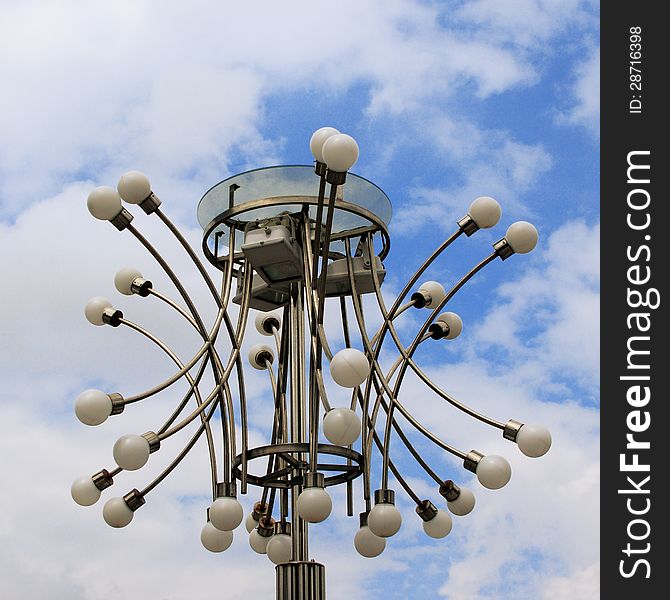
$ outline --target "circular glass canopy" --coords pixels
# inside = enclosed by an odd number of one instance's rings
[[[210,240],[216,235],[222,245],[227,245],[227,228],[233,222],[240,230],[251,221],[267,219],[283,213],[298,213],[308,203],[310,218],[316,218],[319,184],[319,177],[315,175],[313,166],[292,165],[261,168],[235,175],[220,182],[207,191],[199,202],[197,213],[198,219]],[[332,227],[333,234],[344,232],[381,223],[386,226],[391,220],[392,210],[389,198],[377,185],[361,177],[348,172],[346,183],[339,187]],[[236,246],[242,243],[242,236],[237,236]]]

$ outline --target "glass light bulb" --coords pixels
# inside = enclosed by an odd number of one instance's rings
[[[114,284],[116,288],[120,293],[128,296],[133,295],[132,285],[135,280],[143,277],[140,271],[131,267],[125,267],[117,272],[114,278]]]
[[[452,531],[452,520],[450,515],[446,511],[439,509],[433,519],[423,522],[423,528],[425,533],[432,538],[439,539],[446,537]]]
[[[272,536],[267,544],[267,549],[266,549],[268,558],[276,565],[289,562],[291,558],[292,548],[292,541],[290,535],[280,533]]]
[[[354,388],[361,385],[366,379],[370,370],[370,365],[365,354],[358,350],[353,348],[345,348],[336,353],[333,357],[330,363],[330,370],[333,380],[339,385],[346,388]]]
[[[274,360],[274,352],[270,346],[263,344],[256,344],[250,348],[248,356],[249,362],[254,369],[261,370],[266,370],[266,366],[265,362],[262,363],[258,361],[259,354],[260,356],[267,355],[271,364]]]
[[[150,453],[150,448],[149,443],[144,437],[134,434],[127,434],[118,439],[115,443],[113,449],[113,456],[118,466],[126,470],[131,471],[139,469],[147,463]]]
[[[260,535],[257,528],[252,530],[249,536],[249,543],[251,547],[256,553],[261,554],[266,554],[269,540],[274,536],[265,537]]]
[[[339,407],[332,409],[326,413],[323,423],[323,431],[326,438],[334,445],[347,446],[351,445],[357,440],[361,433],[361,421],[357,414],[352,409]]]
[[[368,526],[371,532],[379,537],[385,538],[393,536],[399,530],[402,523],[402,519],[399,511],[393,504],[387,503],[378,503],[373,507],[368,516]]]
[[[324,162],[322,150],[323,150],[323,145],[328,138],[340,133],[339,130],[332,127],[322,127],[313,133],[310,140],[310,150],[317,161],[322,163]]]
[[[101,186],[94,189],[89,195],[87,201],[87,207],[92,216],[100,220],[110,220],[117,216],[122,210],[121,199],[117,191],[110,187],[106,186]]]
[[[220,497],[215,499],[210,507],[209,514],[210,521],[214,527],[222,531],[231,531],[238,527],[243,518],[243,508],[237,499],[233,497]]]
[[[103,315],[106,309],[112,309],[113,307],[110,301],[103,297],[95,297],[90,299],[85,306],[84,313],[87,320],[92,324],[98,326],[104,326]]]
[[[213,526],[212,522],[207,522],[202,528],[200,537],[202,545],[211,552],[217,553],[222,552],[229,548],[233,541],[233,535],[232,531],[223,531]]]
[[[72,484],[71,489],[71,495],[74,501],[81,506],[90,506],[96,503],[99,499],[101,495],[101,491],[96,487],[90,475],[76,479]]]
[[[113,407],[112,401],[108,395],[101,391],[93,389],[88,389],[77,396],[74,407],[75,413],[78,419],[83,423],[90,426],[95,426],[104,422],[111,414]]]
[[[368,526],[362,526],[357,532],[354,538],[354,546],[357,552],[362,556],[368,558],[373,558],[380,555],[384,551],[386,544],[386,540],[372,533]]]
[[[122,175],[117,186],[118,193],[123,200],[131,204],[139,204],[151,195],[151,185],[146,175],[138,171],[129,171]]]
[[[522,254],[528,253],[534,249],[538,240],[538,233],[535,227],[531,224],[525,221],[519,221],[512,224],[507,230],[505,236],[510,246],[515,253]]]
[[[511,477],[511,467],[504,457],[497,455],[485,455],[478,463],[476,469],[476,475],[480,483],[485,487],[489,489],[500,489],[508,483]]]
[[[428,281],[421,284],[419,290],[420,293],[427,294],[430,298],[426,303],[424,307],[434,309],[446,296],[446,292],[443,286],[439,282],[433,281]]]
[[[264,326],[267,320],[271,319],[278,322],[278,327],[282,326],[281,325],[281,313],[277,311],[272,312],[262,312],[257,314],[255,318],[255,328],[261,335],[266,336],[273,336],[272,331],[267,331]]]
[[[449,332],[446,337],[446,339],[453,339],[457,337],[461,334],[463,326],[462,320],[459,315],[453,312],[446,312],[439,315],[435,320],[446,324],[449,328]]]
[[[324,488],[315,486],[305,488],[300,494],[297,500],[297,510],[300,516],[306,521],[312,523],[318,523],[323,521],[328,518],[332,510],[332,501],[330,496]]]
[[[463,516],[469,514],[474,508],[476,500],[472,491],[461,487],[459,497],[452,501],[447,501],[447,507],[452,514],[459,516]]]
[[[359,155],[359,149],[356,141],[350,135],[339,133],[328,137],[324,143],[322,149],[323,160],[331,171],[340,172],[347,172],[356,162]]]
[[[257,527],[259,523],[254,517],[253,512],[250,512],[245,521],[245,527],[248,533],[250,533]]]
[[[522,453],[529,457],[536,458],[545,455],[551,447],[552,441],[551,433],[542,425],[524,424],[517,433],[516,442]]]
[[[468,213],[478,226],[481,229],[493,227],[499,222],[502,212],[500,205],[495,199],[487,196],[482,196],[473,201],[469,208]]]
[[[106,523],[112,527],[117,528],[121,528],[126,526],[132,521],[134,513],[128,506],[124,499],[121,497],[115,497],[108,500],[103,507],[103,517]]]

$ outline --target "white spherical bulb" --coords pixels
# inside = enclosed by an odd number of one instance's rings
[[[485,487],[489,489],[500,489],[508,483],[511,477],[511,468],[506,459],[498,455],[487,455],[482,458],[477,465],[476,471],[476,475],[480,483]]]
[[[110,416],[113,406],[110,397],[102,391],[90,389],[78,395],[76,399],[74,408],[77,418],[83,423],[90,426],[95,426],[101,424]]]
[[[213,526],[222,531],[231,531],[238,527],[243,518],[243,508],[237,499],[232,497],[219,497],[214,500],[209,510],[209,518]]]
[[[122,497],[115,497],[106,502],[103,508],[103,517],[106,523],[112,527],[117,528],[121,528],[126,526],[132,521],[134,513],[133,512]]]
[[[420,284],[419,292],[427,294],[430,296],[430,300],[425,305],[426,308],[435,308],[446,296],[446,292],[443,286],[439,282],[433,281],[428,281]]]
[[[326,438],[334,445],[348,446],[352,444],[357,440],[361,433],[361,421],[357,414],[352,410],[348,408],[333,408],[325,415],[323,423],[323,431]]]
[[[425,533],[432,538],[439,539],[446,537],[452,531],[452,520],[450,515],[445,511],[440,508],[433,519],[423,522],[423,528]]]
[[[357,552],[362,556],[368,558],[373,558],[380,555],[384,551],[386,544],[386,540],[372,533],[368,526],[364,526],[359,529],[354,538],[354,545]]]
[[[79,478],[72,483],[71,490],[71,496],[76,503],[82,506],[90,506],[96,503],[101,496],[101,492],[95,485],[91,477],[88,476]]]
[[[487,196],[482,196],[473,201],[469,208],[468,213],[478,226],[480,228],[489,228],[494,226],[499,222],[502,212],[500,205],[495,199]]]
[[[267,549],[266,549],[268,558],[276,565],[289,562],[291,558],[292,548],[292,543],[291,536],[286,534],[276,534],[272,536],[267,544]]]
[[[322,150],[326,140],[334,135],[339,134],[339,130],[332,127],[322,127],[313,133],[310,140],[310,149],[314,157],[317,161],[322,163],[324,162]]]
[[[118,271],[115,275],[114,280],[114,284],[116,288],[121,294],[128,295],[133,295],[132,285],[135,280],[143,277],[140,271],[134,268],[127,267]]]
[[[260,535],[257,529],[253,529],[250,534],[249,539],[249,543],[251,547],[256,553],[261,554],[266,554],[267,550],[268,543],[272,536],[266,537]]]
[[[297,510],[300,516],[306,521],[312,523],[318,523],[327,519],[332,510],[332,500],[326,489],[319,487],[307,487],[301,492],[297,500]]]
[[[229,548],[233,540],[233,535],[232,531],[223,531],[213,526],[212,522],[207,522],[202,528],[200,537],[202,545],[208,550],[215,553],[222,552]]]
[[[340,172],[347,172],[356,162],[359,155],[359,149],[355,140],[350,135],[339,133],[329,137],[324,143],[322,149],[323,160],[331,171]]]
[[[380,537],[386,538],[394,535],[399,530],[402,523],[402,519],[399,511],[393,504],[387,503],[378,503],[373,507],[368,516],[368,525],[372,533]]]
[[[447,507],[450,512],[458,516],[463,516],[469,514],[474,508],[476,501],[475,497],[472,491],[466,488],[462,488],[461,487],[459,497],[452,501],[447,501]]]
[[[547,453],[551,446],[552,442],[551,432],[543,426],[530,424],[524,424],[517,433],[516,442],[522,453],[529,457],[535,458],[542,456]]]
[[[522,254],[528,253],[534,249],[538,240],[538,233],[535,227],[530,223],[523,221],[519,221],[512,224],[507,230],[505,236],[510,246],[515,253]]]
[[[354,388],[362,384],[366,379],[370,370],[370,365],[367,358],[364,353],[356,349],[350,348],[346,348],[336,353],[333,357],[330,363],[330,370],[333,380],[339,385],[346,388]]]
[[[87,206],[90,213],[96,218],[100,220],[110,220],[117,216],[122,210],[121,199],[117,191],[110,187],[106,186],[101,186],[94,189],[89,195],[87,201]]]
[[[129,171],[121,176],[117,186],[118,193],[123,200],[131,204],[139,204],[151,195],[151,186],[148,178],[142,173],[138,171]]]
[[[255,328],[261,335],[266,336],[274,336],[272,330],[269,331],[265,329],[265,325],[267,320],[276,321],[278,328],[281,324],[281,313],[277,311],[273,312],[261,312],[256,315],[255,320]]]
[[[259,523],[254,517],[253,512],[247,516],[247,517],[245,521],[245,527],[248,533],[250,533],[257,527]]]
[[[139,469],[147,463],[150,453],[150,447],[148,442],[144,437],[134,434],[127,434],[118,439],[113,446],[113,457],[119,467],[131,471]]]
[[[449,328],[449,332],[446,337],[446,339],[453,339],[457,337],[461,334],[463,326],[462,320],[458,314],[451,312],[446,312],[439,315],[436,320],[437,321],[445,323]]]
[[[250,348],[248,358],[251,365],[254,369],[260,370],[264,370],[267,368],[265,362],[259,362],[259,356],[268,355],[271,363],[274,361],[274,352],[271,347],[263,344],[256,344]]]
[[[92,324],[98,326],[104,325],[103,316],[106,308],[113,308],[111,303],[108,299],[101,297],[95,297],[90,299],[85,306],[84,313],[87,320]]]

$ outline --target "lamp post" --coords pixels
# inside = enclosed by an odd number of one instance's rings
[[[464,326],[458,315],[444,308],[467,281],[490,263],[533,250],[538,233],[530,223],[514,222],[489,253],[448,290],[435,280],[418,283],[424,273],[452,242],[498,224],[502,212],[498,203],[490,197],[477,198],[456,225],[455,232],[436,249],[407,282],[390,307],[380,291],[386,275],[383,262],[389,252],[391,205],[385,193],[373,183],[348,172],[359,156],[355,139],[327,126],[316,131],[309,142],[316,166],[280,166],[245,172],[218,183],[202,197],[197,214],[204,231],[202,250],[208,261],[222,273],[218,285],[183,236],[161,210],[161,202],[144,174],[132,171],[122,176],[116,189],[99,186],[87,198],[91,214],[134,236],[156,261],[174,285],[180,299],[174,301],[134,268],[121,269],[113,280],[119,292],[165,303],[203,339],[199,351],[183,360],[157,336],[128,319],[105,298],[95,297],[85,306],[85,316],[93,325],[131,328],[154,343],[174,364],[174,373],[166,381],[132,396],[87,389],[74,402],[77,418],[92,427],[185,379],[188,389],[168,420],[152,431],[122,436],[112,447],[116,466],[74,481],[71,494],[78,505],[93,505],[123,472],[143,468],[155,451],[171,452],[175,459],[146,486],[106,501],[102,517],[112,527],[126,527],[151,492],[170,474],[203,436],[209,451],[213,497],[201,535],[202,545],[211,552],[226,551],[243,519],[253,551],[266,555],[275,564],[278,600],[320,600],[325,598],[325,567],[311,560],[307,532],[329,517],[333,506],[328,487],[346,486],[346,515],[354,516],[354,479],[362,479],[362,510],[353,543],[361,556],[378,557],[403,523],[395,502],[397,490],[413,500],[427,536],[443,538],[452,530],[451,514],[466,515],[475,507],[474,493],[438,473],[418,451],[413,438],[418,435],[459,458],[485,488],[500,489],[510,480],[511,468],[503,457],[451,446],[431,432],[403,403],[401,390],[409,370],[441,400],[496,429],[530,458],[547,453],[552,439],[545,427],[489,418],[451,396],[428,377],[413,357],[423,343],[452,343]],[[133,217],[121,200],[161,219],[191,259],[218,310],[212,323],[206,323],[184,285],[167,262],[133,224]],[[250,447],[245,375],[249,368],[265,372],[274,408],[271,422],[260,424],[269,432],[269,444]],[[416,494],[391,457],[397,452],[409,452],[446,504],[447,511]],[[408,310],[424,311],[425,320],[410,343],[403,342],[394,324]],[[339,324],[344,334],[344,348],[332,348],[326,329],[326,298],[339,305]],[[367,329],[362,297],[368,295],[376,302],[382,324],[374,334]],[[332,383],[351,391],[350,403],[333,407],[327,394]],[[252,330],[269,340],[252,346],[244,360],[242,344]],[[193,434],[184,448],[174,449],[172,436],[188,427]],[[237,492],[255,497],[254,509],[245,519]],[[380,353],[390,346],[398,357],[391,366],[381,364]],[[370,470],[374,460],[382,467],[379,485],[374,488]],[[400,490],[390,489],[389,474],[394,476]],[[240,448],[234,433],[241,431]]]

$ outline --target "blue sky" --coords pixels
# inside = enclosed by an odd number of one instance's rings
[[[465,327],[460,339],[418,353],[427,372],[456,397],[497,418],[545,423],[554,434],[554,447],[544,459],[528,460],[495,432],[455,413],[408,376],[404,399],[409,409],[441,437],[459,447],[506,455],[513,466],[513,480],[500,492],[485,491],[454,460],[427,446],[422,448],[438,470],[475,490],[478,506],[444,541],[428,540],[405,497],[398,499],[405,523],[379,560],[358,558],[351,543],[358,521],[336,515],[315,534],[314,557],[326,563],[330,598],[590,599],[598,595],[599,557],[598,461],[599,123],[599,6],[597,2],[524,0],[452,2],[382,1],[321,3],[120,1],[113,4],[29,1],[0,3],[0,73],[3,82],[0,153],[0,238],[4,287],[0,355],[0,453],[7,492],[0,497],[0,589],[3,597],[101,599],[144,593],[168,599],[221,597],[213,586],[232,581],[227,598],[268,598],[275,576],[268,559],[252,554],[241,531],[229,551],[218,557],[201,550],[198,537],[208,503],[206,454],[201,446],[151,497],[126,530],[112,531],[100,518],[101,503],[85,510],[71,502],[68,488],[73,478],[111,464],[111,447],[120,434],[150,430],[174,404],[178,391],[138,406],[98,428],[86,428],[73,417],[73,398],[87,386],[131,394],[172,373],[164,359],[128,331],[91,327],[82,316],[89,297],[106,295],[134,321],[146,325],[186,355],[197,345],[163,308],[117,294],[111,281],[119,267],[135,265],[161,289],[170,289],[152,262],[129,237],[88,216],[84,200],[95,185],[112,185],[129,168],[146,171],[167,212],[199,247],[196,205],[202,194],[218,181],[241,170],[276,164],[310,164],[309,137],[316,128],[329,124],[356,137],[362,154],[353,171],[377,183],[393,201],[392,245],[385,288],[389,299],[430,252],[450,233],[476,196],[493,195],[504,208],[500,225],[455,244],[426,275],[447,284],[485,256],[514,220],[535,222],[541,239],[534,253],[494,262],[454,299],[451,309],[462,315]],[[135,223],[169,257],[210,316],[213,310],[185,260],[155,221],[139,213]],[[439,502],[440,496],[408,459],[396,457],[421,495]],[[264,416],[263,379],[250,375],[257,418]],[[409,342],[420,322],[415,312],[405,315],[399,329]],[[142,471],[123,480],[119,493],[149,480]],[[341,343],[335,320],[328,328],[335,347]],[[170,459],[156,455],[146,469],[152,471]],[[250,332],[245,345],[260,341]]]

